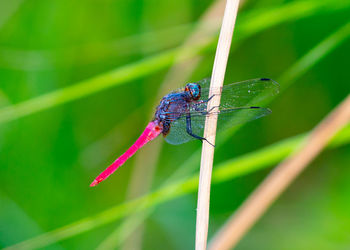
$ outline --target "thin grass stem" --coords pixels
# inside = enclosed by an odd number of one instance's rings
[[[209,219],[209,212],[210,190],[214,152],[214,148],[211,144],[215,144],[215,139],[217,123],[217,116],[210,116],[206,118],[204,133],[204,137],[208,141],[203,141],[200,171],[198,194],[196,230],[196,242],[195,246],[196,250],[202,250],[206,249],[208,229]],[[212,73],[209,96],[215,96],[208,104],[208,111],[213,107],[220,105],[221,89],[223,85],[228,57],[230,52],[231,42],[240,0],[227,0],[221,29]]]

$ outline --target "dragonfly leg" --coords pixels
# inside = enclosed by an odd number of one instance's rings
[[[201,100],[196,102],[195,104],[200,104],[209,102],[215,95],[214,93],[211,97],[206,100]]]
[[[215,108],[219,108],[221,106],[215,106],[213,107],[209,110],[208,111],[204,111],[203,110],[202,115],[207,115],[211,113],[209,112],[212,112]],[[198,109],[197,111],[199,111]]]
[[[213,94],[211,97],[206,100],[202,100],[198,102],[206,103],[210,101],[216,94]]]
[[[208,102],[217,94],[213,94],[210,98],[205,101]]]
[[[206,112],[209,113],[215,109],[215,108],[219,108],[221,106],[215,106],[213,107],[209,110]]]
[[[206,138],[196,135],[192,132],[191,119],[191,115],[189,114],[187,114],[186,119],[186,130],[189,135],[193,137],[202,141],[204,140],[208,142],[208,143],[214,147],[216,146],[214,145],[207,140]]]
[[[193,104],[193,106],[196,111],[200,111],[201,106],[200,105],[204,103],[208,103],[215,95],[214,93],[209,99],[205,100],[198,101]],[[212,107],[209,111],[205,111],[208,113],[214,109],[215,108],[220,106],[214,106],[216,107]]]

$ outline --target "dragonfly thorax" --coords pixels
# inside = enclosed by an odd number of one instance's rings
[[[163,122],[164,121],[168,121],[170,122],[176,120],[182,113],[186,112],[188,108],[189,102],[191,102],[190,98],[186,92],[181,92],[183,93],[172,93],[164,97],[161,101],[159,105],[156,110],[155,117],[155,119],[157,119]]]
[[[162,123],[163,127],[163,134],[166,135],[169,131],[172,122],[176,120],[184,114],[188,113],[191,104],[194,100],[190,92],[185,90],[186,91],[171,93],[162,98],[159,105],[156,109],[154,120],[157,120]]]

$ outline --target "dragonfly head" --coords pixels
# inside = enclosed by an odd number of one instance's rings
[[[200,98],[201,94],[201,88],[199,84],[195,83],[188,83],[185,87],[185,92],[189,93],[192,99],[194,100],[198,100]]]

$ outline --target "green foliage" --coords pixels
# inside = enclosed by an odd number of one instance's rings
[[[199,176],[194,172],[198,165],[200,154],[199,144],[195,142],[178,147],[166,146],[157,164],[162,167],[156,171],[153,191],[139,198],[129,201],[124,198],[133,159],[98,188],[92,189],[87,185],[102,168],[134,140],[149,115],[132,111],[138,107],[151,109],[149,101],[162,80],[166,69],[174,64],[176,55],[185,53],[184,61],[199,55],[203,61],[191,78],[198,79],[209,75],[215,50],[216,34],[208,42],[198,41],[193,46],[181,47],[179,43],[196,27],[199,17],[211,3],[192,1],[175,1],[170,9],[163,5],[140,0],[124,3],[111,1],[95,4],[82,1],[75,3],[61,1],[56,3],[19,1],[1,3],[0,36],[0,168],[1,187],[0,247],[33,249],[41,247],[93,249],[120,246],[141,222],[146,222],[144,248],[190,249],[194,244],[188,235],[194,235],[194,213],[196,196],[190,194],[196,191]],[[280,83],[283,91],[269,106],[273,111],[272,115],[243,127],[220,132],[218,136],[215,168],[213,174],[213,190],[211,214],[211,234],[219,227],[265,175],[267,171],[259,171],[273,166],[286,157],[302,142],[306,135],[285,138],[310,130],[336,105],[349,93],[347,67],[350,43],[344,43],[350,36],[349,1],[328,1],[277,1],[277,5],[260,7],[252,1],[239,13],[227,74],[229,82],[264,76],[274,78]],[[305,190],[303,198],[298,199],[300,191],[294,186],[246,238],[239,247],[251,249],[264,246],[268,249],[305,249],[315,245],[319,249],[335,249],[350,244],[343,234],[346,208],[349,203],[346,190],[350,190],[349,184],[345,181],[349,174],[343,167],[349,165],[349,150],[350,130],[349,125],[333,139],[327,150],[298,182]],[[306,208],[318,216],[305,217],[303,234],[296,234],[298,220],[284,220],[286,208],[292,202],[293,211],[287,211],[297,218],[304,215]],[[114,153],[107,159],[98,159],[98,164],[84,164],[84,150],[93,144],[95,158],[103,157],[98,152]],[[125,217],[129,219],[117,227],[109,223]],[[321,219],[330,230],[326,231],[318,224]],[[171,222],[186,220],[189,226]],[[109,130],[118,136],[105,137]],[[290,243],[289,237],[298,237],[294,244]],[[271,228],[271,223],[278,223],[279,229]],[[114,124],[124,121],[114,130]],[[154,239],[161,232],[165,236]]]

